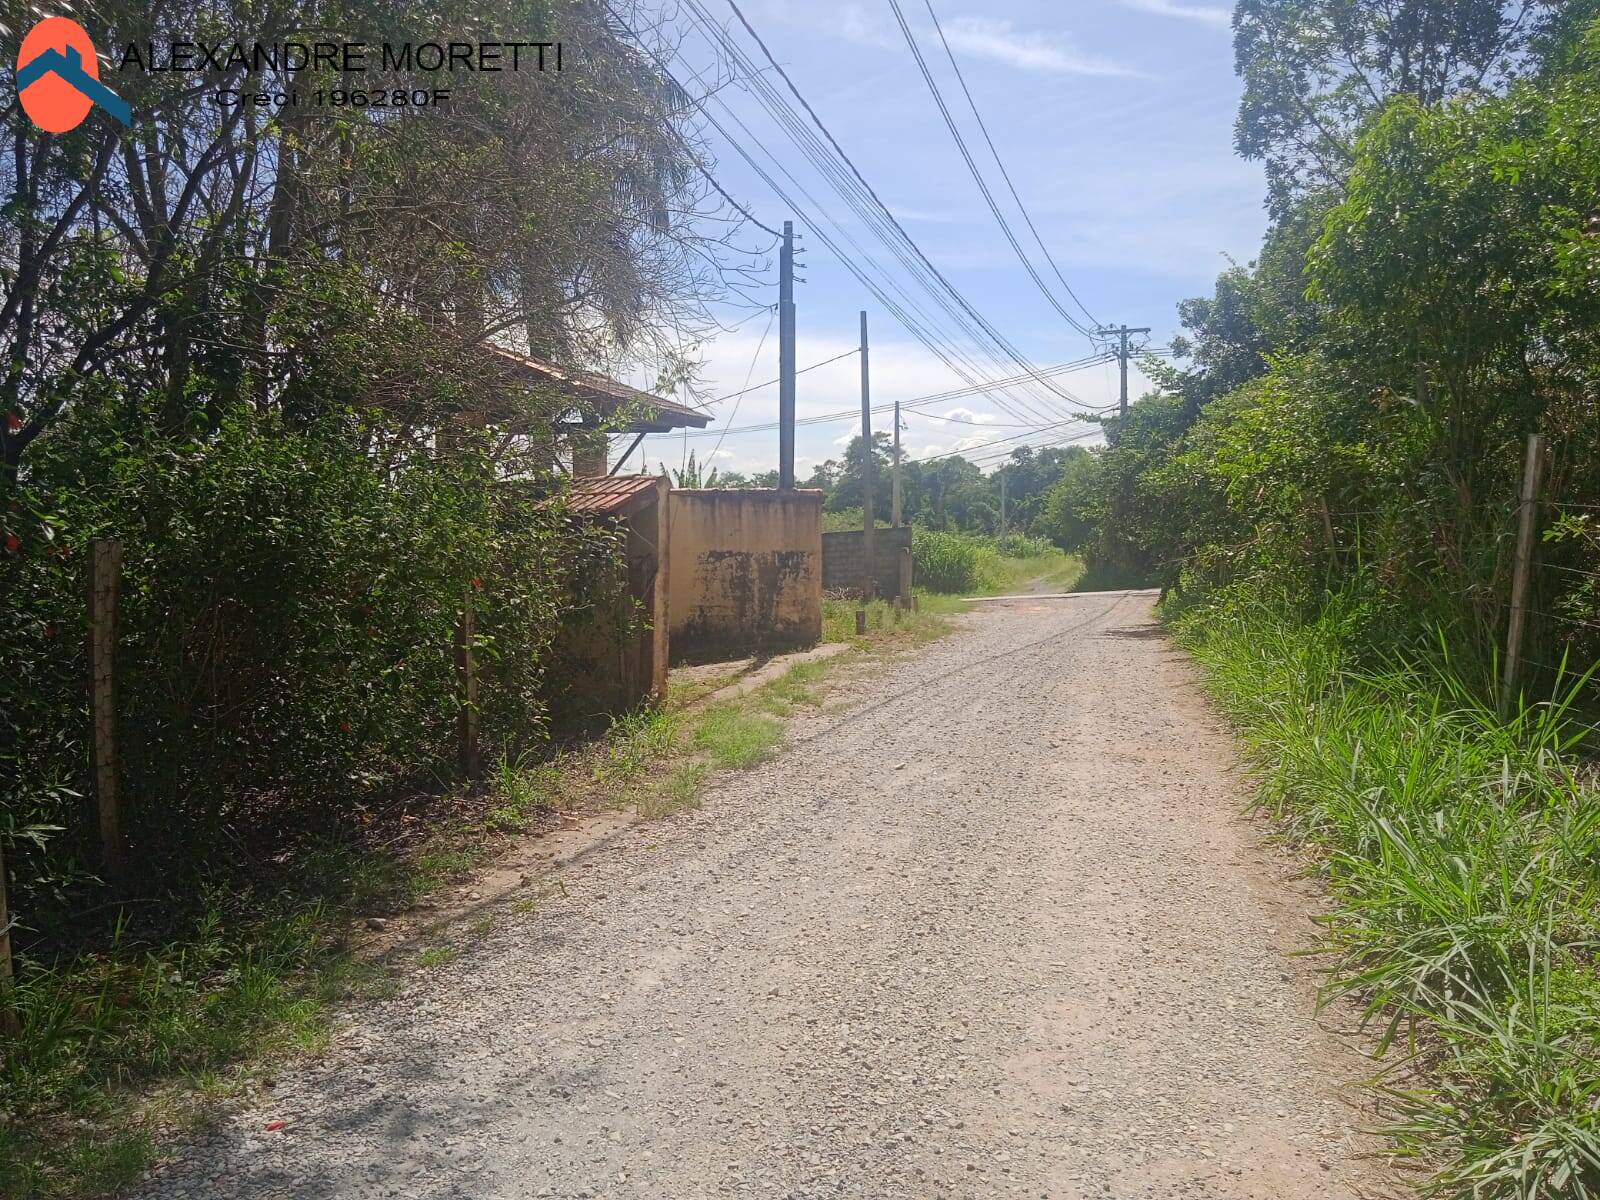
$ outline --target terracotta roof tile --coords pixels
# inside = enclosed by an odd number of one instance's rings
[[[574,481],[568,500],[568,506],[572,511],[588,515],[615,515],[658,487],[661,477],[650,475],[626,475],[600,478],[587,478]]]

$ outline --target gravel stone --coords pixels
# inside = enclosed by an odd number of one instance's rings
[[[1313,1019],[1313,967],[1291,957],[1317,901],[1240,812],[1247,795],[1226,730],[1201,701],[1193,667],[1156,626],[1148,592],[981,604],[957,633],[884,667],[855,669],[822,712],[796,720],[783,753],[755,769],[717,779],[700,810],[626,831],[568,870],[534,915],[505,910],[448,968],[410,976],[402,993],[346,1014],[328,1057],[279,1074],[272,1090],[228,1111],[151,1175],[135,1193],[147,1200],[601,1197],[949,1198],[1327,1200],[1399,1194],[1358,1129],[1371,1123],[1342,1085],[1371,1071],[1347,1035]]]

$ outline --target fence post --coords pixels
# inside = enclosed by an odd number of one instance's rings
[[[6,879],[3,850],[3,844],[0,844],[0,1033],[15,1035],[18,1031],[17,1015],[12,1003],[13,971],[10,931],[10,918],[7,904]]]
[[[1530,434],[1528,438],[1519,511],[1518,535],[1512,587],[1506,651],[1501,684],[1500,707],[1502,713],[1508,713],[1517,688],[1526,623],[1540,481],[1545,439],[1539,434]]]
[[[867,631],[867,614],[865,608],[857,608],[855,611],[855,632],[857,636],[864,636]]]
[[[898,583],[897,594],[899,601],[903,604],[908,603],[912,594],[913,576],[913,552],[909,546],[901,546],[898,555]]]
[[[126,860],[118,791],[118,754],[117,741],[115,655],[122,546],[117,539],[92,539],[89,550],[89,608],[90,730],[91,770],[98,811],[102,863],[110,876],[121,874]]]
[[[460,771],[465,778],[472,780],[479,778],[478,730],[479,722],[478,689],[473,651],[474,631],[474,607],[471,587],[464,592],[461,614],[456,631],[456,662],[461,700],[458,716],[458,734]]]

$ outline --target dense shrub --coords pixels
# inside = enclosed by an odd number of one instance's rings
[[[970,593],[981,589],[994,574],[998,558],[997,552],[981,539],[957,533],[928,530],[916,526],[913,531],[913,551],[915,578],[918,585],[930,591],[944,593]]]
[[[573,523],[540,493],[498,485],[478,455],[412,458],[381,470],[340,423],[300,431],[241,409],[193,440],[138,442],[117,433],[110,413],[82,410],[37,450],[7,529],[17,545],[0,563],[10,629],[0,648],[0,816],[10,839],[16,907],[38,923],[95,859],[88,808],[84,579],[87,544],[95,536],[117,537],[123,546],[117,658],[121,777],[128,834],[145,873],[214,862],[218,849],[283,836],[321,806],[346,804],[441,765],[451,753],[457,701],[452,635],[467,594],[477,614],[485,740],[517,750],[540,737],[549,709],[548,655],[565,613],[585,603],[585,585],[605,579],[614,554],[610,539]]]

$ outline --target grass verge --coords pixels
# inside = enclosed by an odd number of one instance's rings
[[[15,996],[22,1034],[0,1045],[0,1195],[9,1200],[75,1200],[114,1192],[140,1175],[159,1141],[202,1120],[206,1102],[237,1092],[293,1056],[319,1050],[326,1041],[329,1018],[337,1004],[394,990],[393,975],[352,954],[351,931],[368,917],[404,909],[459,881],[497,855],[514,836],[547,824],[560,812],[603,806],[632,806],[643,819],[660,819],[697,806],[715,770],[747,768],[777,750],[785,720],[823,704],[837,660],[804,663],[735,701],[703,707],[706,694],[734,678],[702,680],[658,709],[619,716],[605,737],[545,760],[501,760],[483,787],[443,798],[427,811],[394,818],[415,834],[392,845],[332,843],[305,847],[271,893],[216,888],[191,911],[151,921],[144,906],[130,903],[113,941],[71,962],[22,964]],[[953,598],[923,596],[921,613],[895,615],[886,603],[871,606],[867,636],[854,636],[854,604],[829,601],[826,639],[848,641],[869,652],[914,646],[944,632],[943,616],[966,607]],[[409,963],[422,970],[448,971],[459,948],[438,943],[418,950]],[[531,915],[537,904],[524,898],[512,910]]]
[[[1315,624],[1297,623],[1259,606],[1217,604],[1175,618],[1177,635],[1205,667],[1211,691],[1240,729],[1260,783],[1257,802],[1315,862],[1334,904],[1320,920],[1326,968],[1325,1001],[1348,997],[1376,1036],[1382,1068],[1374,1081],[1392,1117],[1386,1131],[1398,1154],[1422,1168],[1424,1195],[1495,1200],[1600,1196],[1600,991],[1594,953],[1600,942],[1600,796],[1577,768],[1578,729],[1568,715],[1576,688],[1502,719],[1453,676],[1446,652],[1407,662],[1354,649],[1351,616],[1336,604]]]

